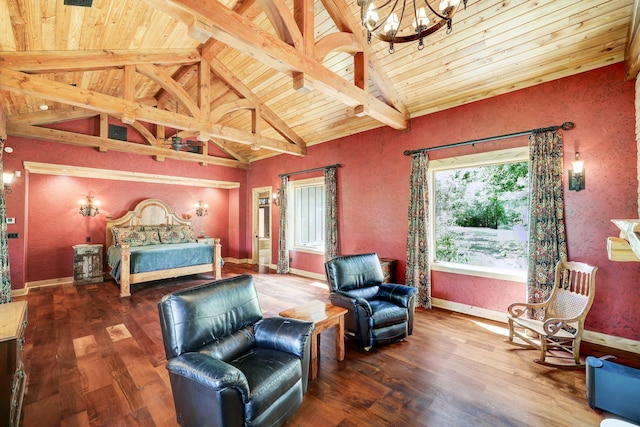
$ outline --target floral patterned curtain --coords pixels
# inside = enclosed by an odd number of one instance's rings
[[[285,274],[289,273],[289,260],[287,222],[287,198],[288,176],[280,176],[279,203],[280,212],[279,223],[278,259],[277,266],[277,274]]]
[[[529,150],[530,204],[529,249],[529,260],[527,284],[527,298],[530,303],[541,302],[547,299],[553,288],[555,276],[555,266],[559,260],[566,260],[567,256],[564,217],[564,205],[562,181],[563,159],[562,136],[556,131],[534,132],[529,139]]]
[[[4,190],[0,192],[0,303],[7,303],[12,301],[10,268],[9,260],[7,234],[6,217],[6,206]],[[2,176],[3,170],[3,166],[4,140],[0,139],[0,176]]]
[[[426,152],[413,154],[412,159],[410,182],[410,190],[408,214],[407,258],[406,277],[405,284],[418,288],[418,304],[425,308],[431,308],[431,291],[428,243],[429,229],[428,190],[428,156]]]
[[[325,261],[326,261],[338,255],[338,233],[337,198],[337,169],[334,167],[329,167],[324,169],[325,185],[325,190],[326,194],[325,201]]]

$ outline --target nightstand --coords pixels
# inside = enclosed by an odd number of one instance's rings
[[[396,272],[397,260],[385,258],[380,258],[380,263],[383,271],[384,279],[383,283],[396,283]]]
[[[103,274],[103,246],[100,244],[81,244],[73,246],[74,256],[74,268],[73,285],[81,285],[95,283],[100,283],[104,281]]]
[[[197,243],[206,244],[212,246],[215,244],[215,238],[206,236],[207,237],[200,237],[196,239]]]

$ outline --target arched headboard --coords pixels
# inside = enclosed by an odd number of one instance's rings
[[[108,219],[106,222],[106,248],[112,246],[114,242],[112,231],[113,227],[149,226],[152,225],[191,225],[190,220],[184,219],[172,211],[170,207],[164,202],[158,199],[146,199],[137,204],[134,210],[128,212],[118,219]]]

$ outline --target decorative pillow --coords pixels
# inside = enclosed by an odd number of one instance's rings
[[[161,243],[159,233],[158,231],[149,231],[145,230],[144,233],[146,237],[148,243],[146,244],[151,245],[157,245]]]
[[[171,228],[176,231],[181,231],[185,232],[185,241],[183,242],[194,242],[196,241],[194,232],[191,225],[175,225]]]
[[[120,246],[127,237],[131,231],[132,231],[130,227],[112,227],[112,233],[115,247],[116,246]]]
[[[129,236],[129,242],[128,242],[131,247],[138,246],[146,246],[150,244],[148,240],[147,236],[144,231],[132,231],[130,235]]]
[[[126,227],[112,227],[112,233],[113,237],[115,246],[119,246],[123,243],[127,243],[133,246],[130,241],[133,233],[141,232],[144,228],[140,226],[134,226]]]
[[[181,230],[168,229],[167,231],[161,232],[159,234],[161,243],[184,243],[188,241],[187,239],[186,232]]]
[[[123,244],[128,244],[132,247],[137,246],[145,246],[150,244],[147,236],[144,231],[140,231],[140,227],[115,227],[111,229],[114,236],[114,241],[116,242],[116,246],[120,246]]]
[[[162,232],[167,231],[168,226],[164,225],[152,225],[150,226],[144,226],[144,231],[154,231],[159,233]]]

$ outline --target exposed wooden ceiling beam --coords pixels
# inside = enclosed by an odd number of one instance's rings
[[[234,6],[234,11],[245,16],[248,20],[253,20],[261,11],[259,7],[253,7],[256,0],[239,0]],[[208,39],[205,43],[200,46],[202,57],[215,57],[226,45],[213,39]],[[186,65],[179,68],[173,75],[173,79],[181,85],[185,83],[193,77],[195,67]],[[170,8],[160,9],[172,16],[177,16],[186,12],[184,10],[172,4]],[[170,94],[161,88],[156,95],[159,105],[163,105],[169,99]],[[154,4],[156,8],[159,6]]]
[[[256,0],[260,5],[281,40],[297,49],[301,49],[303,46],[303,36],[288,8],[281,0]]]
[[[0,52],[0,62],[2,66],[13,70],[42,73],[61,71],[69,72],[95,70],[111,68],[121,68],[127,65],[149,64],[164,65],[175,65],[196,63],[200,61],[200,54],[197,49],[158,49],[154,50],[101,50],[67,51],[32,51]]]
[[[364,56],[364,61],[371,72],[367,75],[380,92],[384,100],[403,114],[408,121],[410,115],[408,109],[402,102],[400,97],[391,80],[383,69],[374,52],[370,45],[368,44],[363,30],[351,14],[343,0],[321,0],[327,11],[338,28],[342,32],[351,32],[362,48]]]
[[[124,152],[169,158],[206,164],[245,169],[249,167],[248,163],[235,160],[184,152],[180,152],[167,148],[157,147],[141,144],[121,141],[89,135],[47,128],[11,123],[7,123],[7,130],[10,135],[41,140],[54,141],[74,145],[92,147],[97,148],[101,151],[115,151]]]
[[[73,107],[68,108],[58,109],[53,110],[39,111],[31,113],[12,115],[9,117],[9,121],[16,124],[35,125],[40,125],[56,123],[73,120],[82,119],[98,115],[97,112],[81,108]]]
[[[204,3],[197,0],[174,0],[173,4],[179,4],[196,15],[200,15],[204,24],[203,31],[207,28],[211,36],[238,50],[249,54],[266,64],[293,77],[294,73],[301,73],[312,80],[315,88],[352,107],[362,107],[371,118],[397,129],[406,129],[408,125],[408,118],[406,114],[383,102],[329,70],[311,56],[300,51],[264,30],[215,0],[211,0]],[[152,5],[163,0],[144,0]]]
[[[197,117],[200,112],[199,106],[193,101],[188,93],[169,75],[153,65],[147,64],[136,65],[136,70],[157,83],[173,96],[176,100],[180,102],[193,117]]]
[[[212,57],[209,61],[212,70],[215,75],[226,84],[232,88],[238,95],[248,99],[255,107],[260,106],[260,111],[262,118],[274,128],[278,133],[291,142],[303,147],[307,147],[305,141],[267,106],[247,87],[220,61]]]
[[[286,142],[253,134],[248,132],[219,125],[211,124],[206,117],[190,117],[170,112],[135,102],[83,89],[5,68],[0,66],[0,89],[36,96],[46,99],[107,114],[122,119],[123,117],[175,128],[196,131],[211,138],[219,138],[250,145],[257,144],[283,153],[299,155],[306,155],[306,149]]]
[[[640,0],[633,0],[633,10],[631,18],[628,40],[625,55],[625,61],[627,77],[629,79],[635,79],[640,71]]]

